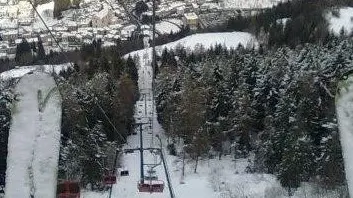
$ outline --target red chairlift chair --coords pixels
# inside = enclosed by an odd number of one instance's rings
[[[116,176],[114,175],[106,175],[105,177],[104,175],[103,181],[104,185],[107,185],[116,184],[117,180]]]
[[[164,182],[160,180],[150,180],[147,182],[141,183],[140,181],[138,184],[138,188],[139,192],[143,192],[158,193],[162,193],[164,189]]]
[[[59,183],[57,186],[57,198],[80,198],[80,189],[79,182],[73,181],[66,181]]]

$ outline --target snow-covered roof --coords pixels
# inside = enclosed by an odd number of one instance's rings
[[[169,6],[169,7],[174,8],[184,6],[187,4],[185,2],[177,1],[176,2],[172,2]]]
[[[250,9],[259,8],[266,8],[271,7],[279,3],[279,2],[283,2],[287,0],[264,0],[260,1],[256,0],[225,0],[223,1],[225,9],[226,8],[246,8]]]
[[[7,57],[7,53],[0,53],[0,58],[6,58]]]
[[[199,8],[199,5],[195,3],[192,3],[192,7],[195,9]]]
[[[191,13],[185,13],[184,16],[187,20],[193,20],[198,19],[198,16],[193,12]]]
[[[22,39],[15,39],[15,43],[18,44],[22,43]]]
[[[16,20],[11,20],[8,18],[0,18],[0,29],[12,29],[17,28],[17,20],[15,19]]]
[[[109,14],[109,10],[108,7],[104,7],[102,10],[95,14],[95,16],[99,18],[100,19],[104,18],[105,17]]]
[[[9,30],[11,31],[4,32],[3,35],[16,35],[17,34],[17,30]]]
[[[112,29],[119,29],[123,26],[120,24],[112,24],[114,25],[110,25],[108,26]]]
[[[38,42],[38,38],[36,37],[32,38],[30,38],[26,40],[30,43],[34,42]]]
[[[77,26],[77,22],[73,21],[68,21],[66,22],[67,26],[72,26],[70,27],[74,26]]]

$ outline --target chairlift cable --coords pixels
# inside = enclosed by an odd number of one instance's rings
[[[49,32],[51,36],[60,49],[71,66],[73,69],[74,67],[72,63],[73,62],[70,62],[66,54],[62,52],[65,52],[64,51],[62,47],[59,43],[57,39],[54,36],[52,32],[47,25],[44,20],[39,13],[35,7],[32,1],[30,0],[29,1],[32,7],[35,11],[38,16],[44,25],[45,27]]]
[[[30,3],[32,7],[35,11],[44,25],[57,45],[61,51],[65,58],[72,68],[74,68],[73,64],[72,63],[64,52],[63,48],[62,47],[58,41],[54,36],[52,32],[49,28],[46,23],[37,10],[31,0],[29,0]],[[107,115],[106,113],[99,103],[97,97],[94,96],[95,102],[95,103],[99,108],[102,112],[107,120],[113,128],[114,130],[126,144],[130,146],[126,138],[120,133],[118,131]],[[54,69],[54,65],[52,65],[54,78],[56,84],[58,85],[57,79],[55,77]],[[88,93],[84,90],[80,89],[82,91],[86,93],[86,94]],[[116,150],[115,156],[116,156],[118,151]],[[114,173],[116,167],[113,167]],[[116,157],[114,157],[115,161],[117,161]],[[112,190],[112,183],[110,187]]]
[[[60,49],[63,54],[64,54],[65,58],[69,64],[70,64],[73,69],[74,67],[72,63],[64,52],[64,51],[62,47],[49,28],[46,23],[37,10],[31,0],[29,1],[35,11],[41,20],[45,27],[49,32],[51,36]],[[113,127],[113,128],[115,131],[120,137],[120,138],[128,144],[127,140],[119,133],[115,126],[114,126],[104,110],[100,105],[98,101],[97,97],[95,97],[96,103],[97,105],[103,113],[108,121]],[[80,89],[82,91],[86,93],[86,94],[88,93],[84,90]],[[53,67],[53,71],[54,69],[54,65],[52,65]]]

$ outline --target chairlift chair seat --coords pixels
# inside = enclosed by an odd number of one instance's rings
[[[143,183],[139,182],[138,184],[138,188],[139,192],[143,192],[158,193],[162,193],[164,190],[164,182],[160,180],[150,180],[148,181]]]
[[[105,185],[116,184],[117,180],[115,175],[106,175],[105,177],[104,175],[103,182]]]
[[[144,177],[146,181],[147,180],[158,180],[158,177],[155,175],[151,175],[153,176],[146,176]]]
[[[138,188],[139,192],[150,192],[150,185],[147,183],[138,183]]]
[[[120,176],[129,176],[129,171],[127,170],[124,170],[120,171]]]
[[[80,198],[80,189],[79,182],[71,181],[66,181],[59,183],[57,186],[57,198]]]

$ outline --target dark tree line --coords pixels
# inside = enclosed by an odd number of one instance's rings
[[[9,80],[1,83],[3,84],[0,87],[0,188],[5,185],[5,180],[7,163],[8,144],[7,146],[8,140],[11,120],[11,114],[12,104],[15,100],[15,96],[12,90],[15,83],[15,81],[13,80]]]
[[[253,33],[258,37],[263,37],[264,35],[268,35],[268,44],[270,47],[275,46],[280,46],[284,45],[294,47],[299,44],[323,42],[327,41],[329,36],[331,38],[328,28],[327,20],[325,18],[325,13],[340,6],[351,6],[353,2],[352,0],[333,1],[331,0],[298,0],[294,1],[289,1],[282,3],[282,2],[272,8],[269,8],[262,11],[254,16],[248,17],[239,16],[229,19],[226,25],[226,30],[248,31]],[[288,19],[285,22],[280,19]]]
[[[61,52],[56,52],[51,50],[47,55],[44,50],[43,43],[39,37],[37,43],[28,43],[26,39],[23,39],[22,43],[18,44],[17,47],[15,60],[4,59],[0,59],[0,72],[12,69],[16,66],[29,65],[56,64],[60,64],[65,63],[69,61],[74,62],[81,62],[87,60],[88,54],[92,52],[92,46],[96,46],[98,42],[101,47],[101,40],[92,40],[92,44],[83,44],[82,49],[77,49],[73,51]],[[107,47],[103,48],[105,53],[113,54],[121,56],[137,50],[143,49],[143,39],[136,31],[135,34],[131,37],[126,40],[117,39],[115,42],[115,46]],[[178,40],[190,34],[190,31],[188,27],[184,27],[180,32],[176,33],[171,33],[167,35],[162,35],[156,38],[156,45],[161,45]]]

